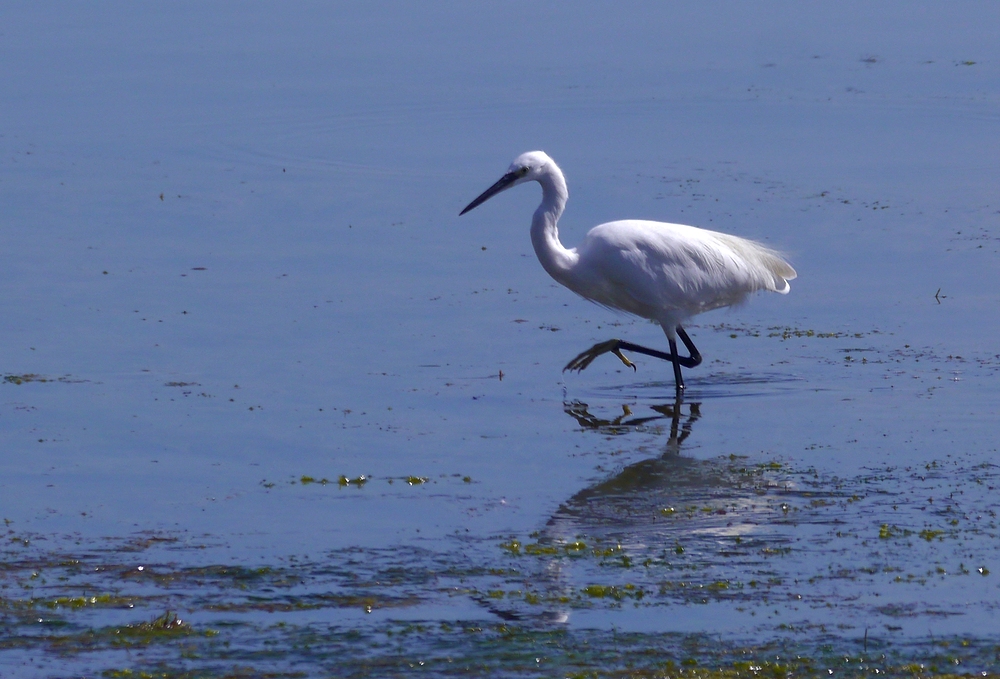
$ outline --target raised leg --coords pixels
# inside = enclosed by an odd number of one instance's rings
[[[564,367],[564,371],[569,370],[581,371],[587,367],[599,356],[605,353],[613,353],[627,366],[636,370],[636,366],[623,354],[622,350],[632,351],[671,362],[673,366],[676,386],[678,394],[685,389],[680,367],[692,368],[701,364],[702,358],[694,344],[684,329],[679,324],[676,328],[676,333],[689,352],[689,356],[685,357],[678,354],[675,340],[668,338],[670,354],[618,339],[614,339],[599,343],[578,355]]]

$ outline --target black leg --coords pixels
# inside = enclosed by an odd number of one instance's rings
[[[675,380],[676,391],[679,398],[685,387],[681,372],[680,357],[677,352],[676,340],[668,339],[668,343],[671,351],[671,359]]]
[[[678,325],[676,331],[689,353],[689,358],[678,357],[684,367],[692,368],[700,365],[702,361],[702,357],[692,341],[684,329]]]

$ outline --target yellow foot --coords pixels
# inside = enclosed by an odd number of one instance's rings
[[[587,367],[599,356],[606,353],[612,353],[620,359],[624,365],[636,371],[636,366],[623,354],[619,348],[620,339],[612,339],[597,344],[577,356],[564,367],[564,371],[571,370],[581,371]]]

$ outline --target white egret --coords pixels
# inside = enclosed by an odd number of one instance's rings
[[[703,359],[681,324],[698,313],[742,303],[752,293],[763,290],[786,294],[791,290],[788,281],[796,277],[796,272],[777,252],[751,240],[685,225],[641,220],[614,221],[593,227],[579,246],[568,250],[559,240],[557,225],[569,195],[563,172],[545,152],[535,151],[517,156],[504,176],[461,211],[461,216],[502,191],[530,181],[537,181],[542,187],[542,200],[533,217],[530,234],[534,250],[544,269],[559,283],[594,303],[656,321],[666,333],[670,354],[617,339],[598,343],[569,362],[564,369],[582,371],[599,355],[611,352],[629,367],[636,367],[621,351],[628,350],[672,362],[678,396],[685,389],[680,367],[693,368]],[[678,355],[676,337],[683,342],[690,356]]]

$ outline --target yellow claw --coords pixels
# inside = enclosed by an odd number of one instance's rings
[[[617,348],[612,351],[624,364],[625,366],[630,367],[635,371],[637,371],[637,367]]]

